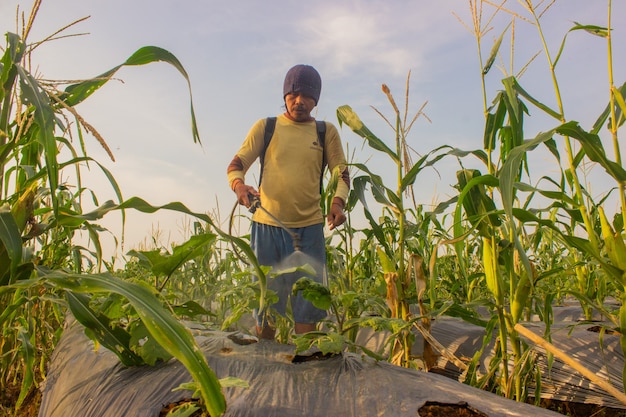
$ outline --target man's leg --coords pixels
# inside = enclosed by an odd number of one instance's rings
[[[316,323],[300,323],[296,322],[294,326],[294,330],[296,334],[302,334],[315,331],[317,328]]]
[[[326,284],[325,275],[326,253],[323,224],[319,224],[297,229],[294,231],[300,236],[302,248],[302,257],[297,259],[303,260],[315,269],[315,274],[311,275],[307,274],[312,280],[320,284]],[[326,317],[326,311],[318,308],[313,305],[311,301],[305,300],[301,292],[291,298],[294,321],[294,334],[301,334],[316,331],[318,322]]]
[[[257,325],[256,329],[257,337],[261,339],[263,339],[274,340],[276,331],[276,329],[268,325],[261,327]]]
[[[290,241],[290,235],[283,239],[283,234],[287,235],[282,228],[261,224],[253,222],[251,230],[251,247],[255,254],[260,265],[272,266],[278,263],[286,250],[282,241],[286,239]],[[253,315],[256,321],[256,334],[258,338],[265,339],[274,340],[276,332],[275,323],[267,309],[264,311],[260,311],[256,308]],[[270,288],[278,293],[279,297],[279,302],[273,306],[280,314],[284,314],[286,302],[281,296],[281,288]]]

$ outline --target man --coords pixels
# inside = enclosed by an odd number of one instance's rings
[[[310,114],[317,105],[321,91],[321,78],[316,69],[308,65],[296,65],[287,72],[284,82],[283,97],[286,111],[277,117],[273,135],[266,149],[264,137],[267,119],[261,119],[253,125],[239,150],[227,168],[230,188],[236,193],[239,203],[249,208],[252,203],[251,199],[260,199],[261,210],[256,210],[252,216],[251,245],[261,265],[274,267],[294,252],[292,235],[283,226],[299,236],[302,253],[315,260],[316,276],[312,278],[322,283],[326,258],[324,232],[324,222],[321,206],[320,184],[325,160],[331,173],[338,169],[340,179],[326,220],[331,230],[345,222],[344,206],[348,195],[350,181],[342,145],[337,129],[331,123],[327,123],[324,138],[319,138],[315,120]],[[316,308],[299,294],[291,302],[296,335],[316,330],[316,323],[325,317],[326,312]],[[287,301],[296,278],[292,275],[279,275],[268,287],[277,292],[280,301],[273,307],[281,314],[285,314]],[[274,339],[275,331],[271,318],[263,312],[256,312],[257,334],[260,338]],[[264,155],[258,191],[245,183],[245,174],[254,161]]]

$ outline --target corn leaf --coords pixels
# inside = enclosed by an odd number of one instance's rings
[[[517,181],[519,169],[522,162],[528,152],[533,150],[539,145],[551,139],[555,131],[553,130],[547,132],[541,133],[533,139],[526,141],[521,145],[514,148],[510,151],[507,158],[504,163],[499,176],[499,187],[501,191],[503,204],[504,209],[508,216],[512,216],[512,209],[514,204],[515,188]]]
[[[623,115],[626,114],[626,103],[624,99],[624,95],[620,89],[618,89],[614,86],[611,87],[611,92],[614,97],[617,104],[617,106],[621,111],[621,116],[620,114],[616,114],[616,118],[620,119],[620,115],[623,122]]]
[[[598,134],[606,122],[611,112],[611,102],[609,102],[594,124],[590,133],[594,134]],[[625,119],[626,109],[622,110],[621,106],[617,106],[615,110],[616,110],[616,118],[618,127],[624,123]],[[615,96],[618,92],[623,98],[626,94],[626,83],[617,89],[612,88],[612,92]]]
[[[593,35],[598,36],[604,38],[608,37],[609,33],[608,28],[594,25],[584,25],[574,21],[575,25],[570,31],[578,30],[582,30]]]
[[[33,371],[36,357],[35,353],[35,349],[31,340],[31,336],[28,330],[21,325],[18,329],[18,338],[20,342],[20,346],[22,361],[25,363],[23,367],[24,371],[20,393],[15,405],[15,409],[19,409],[29,393],[34,383],[34,376]],[[23,326],[27,325],[24,321]]]
[[[391,256],[392,251],[388,243],[383,230],[379,223],[374,218],[368,207],[365,195],[365,190],[370,178],[365,176],[355,177],[353,181],[353,188],[364,208],[364,213],[371,227],[371,232],[379,243],[385,248],[385,252],[390,256]]]
[[[597,135],[584,131],[577,122],[572,121],[561,125],[555,129],[558,134],[576,139],[580,142],[587,156],[594,162],[598,163],[604,168],[606,172],[619,182],[626,182],[626,170],[619,164],[608,159],[605,153],[601,140]]]
[[[92,79],[68,86],[60,98],[69,106],[74,106],[82,102],[107,82],[122,66],[132,66],[143,65],[155,62],[162,61],[170,64],[176,68],[183,76],[187,82],[189,90],[190,100],[190,108],[192,123],[192,132],[195,143],[201,143],[197,126],[193,102],[190,79],[186,71],[178,59],[168,51],[162,48],[154,46],[146,46],[139,49],[128,58],[124,63],[109,70]]]
[[[414,184],[417,176],[423,169],[433,165],[447,155],[447,153],[440,154],[429,160],[430,156],[443,149],[448,149],[451,147],[444,145],[433,150],[429,152],[425,155],[420,158],[409,170],[404,176],[401,180],[400,192],[404,192],[407,188]]]
[[[496,207],[494,202],[486,193],[485,186],[498,186],[499,180],[491,175],[481,175],[478,170],[473,170],[465,169],[456,173],[460,191],[455,217],[456,221],[461,221],[460,207],[465,210],[468,219],[483,237],[490,237],[492,234],[489,230],[491,226],[499,226],[500,221],[496,212]]]
[[[483,142],[484,149],[490,151],[496,148],[496,140],[498,136],[498,132],[503,128],[507,108],[504,99],[504,92],[499,91],[494,100],[495,106],[495,112],[489,112],[486,117]]]
[[[345,123],[354,132],[366,140],[369,146],[390,156],[394,162],[398,163],[400,160],[398,155],[393,151],[381,140],[372,133],[363,123],[358,116],[349,105],[342,105],[337,110],[337,116],[340,126]]]
[[[0,208],[0,261],[6,256],[9,260],[8,264],[3,262],[0,266],[0,285],[4,285],[14,281],[11,277],[15,275],[18,267],[22,261],[22,244],[20,232],[13,216],[9,210],[5,208]]]
[[[159,361],[166,362],[172,357],[152,336],[145,325],[142,321],[134,321],[129,328],[130,337],[129,342],[130,347],[139,354],[148,365],[155,366]]]
[[[185,243],[175,246],[171,254],[162,254],[160,250],[148,251],[139,251],[131,250],[128,255],[137,257],[143,261],[144,265],[148,267],[155,276],[169,276],[180,267],[183,263],[192,258],[199,255],[204,248],[216,239],[216,235],[208,233],[204,234],[196,235],[191,236]]]
[[[21,62],[25,48],[19,36],[13,33],[7,32],[5,35],[7,42],[7,46],[1,59],[0,60],[0,94],[0,100],[3,100],[7,94],[11,91],[15,78],[15,64]],[[2,113],[2,120],[0,120],[0,127],[5,128],[6,126],[6,119],[9,115],[9,109],[4,106]]]
[[[109,292],[122,295],[129,301],[155,340],[169,353],[180,361],[199,385],[206,406],[211,415],[216,417],[222,415],[226,406],[218,379],[209,367],[203,354],[199,348],[190,332],[166,310],[152,292],[145,287],[132,282],[124,281],[109,274],[72,274],[59,271],[46,272],[41,270],[44,280],[58,287],[69,291],[90,293]]]
[[[301,292],[303,297],[310,302],[316,307],[323,310],[329,310],[332,304],[332,299],[329,288],[324,285],[316,282],[309,278],[304,277],[297,280],[293,287],[292,292],[294,296],[299,292]]]
[[[397,209],[401,207],[401,203],[394,191],[385,186],[384,182],[380,176],[371,172],[365,164],[357,163],[350,165],[356,167],[369,175],[368,179],[374,199],[379,203],[393,209],[393,208]]]
[[[66,295],[68,301],[68,305],[73,315],[79,323],[85,327],[85,332],[89,338],[99,343],[107,349],[114,353],[125,366],[136,366],[145,364],[143,359],[130,349],[130,334],[120,327],[112,327],[110,320],[106,315],[97,313],[89,307],[89,299],[85,294],[75,293],[67,290]]]
[[[20,80],[20,84],[22,99],[33,107],[35,120],[38,127],[38,135],[37,139],[44,149],[44,156],[46,164],[46,170],[50,187],[54,194],[58,187],[58,181],[59,169],[57,159],[58,149],[54,131],[56,120],[49,98],[37,81],[20,65],[15,64]],[[58,210],[58,202],[56,198],[52,198],[55,214]]]
[[[394,273],[398,271],[395,264],[389,256],[378,246],[376,249],[376,251],[383,273]]]
[[[505,85],[510,83],[511,88],[512,88],[520,95],[545,112],[549,115],[556,119],[560,121],[562,120],[562,115],[536,99],[523,89],[514,77],[509,77],[502,81]]]
[[[551,200],[557,200],[569,205],[574,206],[575,202],[568,194],[560,190],[556,191],[544,190],[525,183],[519,182],[515,182],[513,187],[521,191],[528,192],[538,193]]]

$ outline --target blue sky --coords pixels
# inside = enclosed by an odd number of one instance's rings
[[[266,1],[128,0],[44,0],[29,41],[39,41],[69,23],[86,16],[91,17],[63,33],[87,35],[47,42],[33,52],[33,71],[43,78],[67,80],[91,78],[119,64],[143,45],[157,45],[170,51],[181,61],[190,76],[202,147],[193,144],[189,119],[189,97],[185,80],[169,65],[162,63],[121,69],[113,80],[77,109],[104,136],[117,161],[110,162],[95,140],[88,140],[88,152],[110,169],[120,184],[125,197],[139,196],[156,205],[179,200],[195,211],[214,213],[224,225],[236,200],[225,182],[225,169],[254,120],[282,112],[282,80],[287,69],[298,62],[314,65],[322,75],[323,89],[315,117],[337,123],[335,110],[344,103],[353,107],[368,126],[382,138],[390,141],[394,135],[370,106],[374,106],[391,118],[390,107],[379,87],[386,82],[399,103],[403,103],[407,76],[411,70],[409,107],[412,115],[427,101],[424,111],[430,120],[420,119],[412,130],[408,143],[421,154],[445,144],[468,150],[482,147],[483,108],[475,38],[460,21],[471,24],[467,0],[322,0],[305,3],[285,0]],[[571,33],[557,70],[567,118],[589,128],[608,101],[606,41],[582,32]],[[576,23],[607,26],[607,2],[598,0],[557,0],[542,18],[542,27],[552,54],[556,54],[564,34]],[[149,215],[129,213],[124,253],[153,234],[152,229],[161,230],[160,243],[181,242],[188,220],[172,212]],[[459,166],[452,160],[439,164],[439,174],[432,171],[419,176],[416,194],[422,203],[431,205],[453,195],[454,172]],[[519,80],[526,90],[550,106],[557,107],[544,56],[539,55]],[[626,2],[613,1],[615,85],[626,81],[625,32]],[[541,48],[536,29],[522,19],[515,19],[514,74]],[[367,162],[373,170],[387,176],[395,169],[381,156],[362,146],[362,141],[345,127],[339,132],[358,162]],[[488,75],[488,101],[501,86],[500,80],[511,71],[509,36],[502,45],[503,55]],[[31,1],[0,1],[0,29],[15,32],[15,7],[29,14]],[[96,191],[101,203],[114,197],[95,165],[87,175],[87,184]],[[484,57],[512,17],[500,12],[483,40]],[[533,109],[526,126],[529,137],[556,125]],[[536,172],[550,172],[552,161],[538,156]],[[118,235],[119,217],[112,216],[102,223]],[[509,0],[505,6],[527,17],[517,0]],[[483,15],[486,20],[494,10],[485,3]],[[254,167],[248,181],[254,183]]]

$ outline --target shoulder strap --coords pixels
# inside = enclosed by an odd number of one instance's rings
[[[261,153],[259,157],[260,168],[259,177],[259,188],[260,186],[263,172],[264,162],[266,151],[274,132],[276,123],[276,117],[267,117],[266,122],[264,134],[264,144]]]
[[[320,173],[320,194],[323,190],[323,181],[324,171],[327,163],[325,149],[325,143],[326,125],[325,121],[316,121],[318,140],[323,151],[322,166]]]
[[[260,187],[263,172],[264,162],[266,151],[274,133],[276,122],[276,117],[267,117],[264,134],[264,143],[263,148],[259,157],[260,168],[259,179],[259,185]],[[324,170],[326,164],[325,149],[325,145],[326,123],[323,121],[316,121],[316,126],[318,139],[323,150],[323,158],[320,182],[320,190],[322,185]]]
[[[317,130],[318,138],[320,142],[320,144],[324,149],[325,142],[326,126],[326,122],[324,121],[316,121]]]

